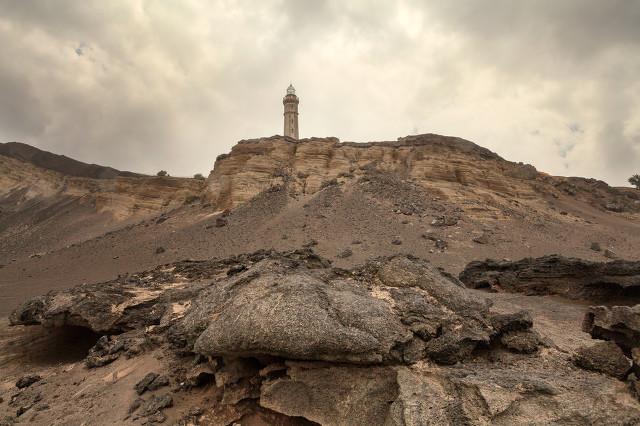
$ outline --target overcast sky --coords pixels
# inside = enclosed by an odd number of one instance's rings
[[[0,0],[0,141],[20,141],[86,161],[149,174],[165,168],[172,175],[208,174],[217,155],[228,151],[240,139],[282,134],[282,97],[292,81],[300,98],[300,137],[335,136],[344,141],[394,140],[399,136],[418,133],[437,133],[467,138],[511,160],[527,162],[551,174],[595,177],[620,186],[632,173],[640,173],[640,0],[532,0],[352,1],[288,0],[277,1],[43,0]]]

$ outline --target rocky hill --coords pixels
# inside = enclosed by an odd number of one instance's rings
[[[42,150],[26,144],[17,142],[10,142],[6,143],[0,143],[0,155],[13,158],[25,162],[30,163],[38,167],[55,171],[67,176],[83,177],[97,179],[107,179],[122,176],[128,177],[143,176],[139,174],[125,171],[120,171],[110,167],[84,163],[74,159]]]
[[[640,191],[611,187],[598,180],[550,176],[524,164],[510,162],[466,140],[435,135],[417,135],[391,142],[343,143],[334,138],[290,139],[279,136],[243,141],[218,158],[207,181],[139,176],[77,177],[10,156],[0,156],[0,316],[12,316],[0,326],[0,415],[37,424],[149,424],[338,425],[507,424],[633,424],[640,412],[640,350],[635,343],[640,332],[639,301]]]
[[[90,165],[35,149],[23,144],[5,144],[0,147],[0,244],[2,248],[0,259],[14,258],[46,252],[84,241],[122,227],[199,198],[203,187],[202,182],[192,179],[144,176],[95,165]]]

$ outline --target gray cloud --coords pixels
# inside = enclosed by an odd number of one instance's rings
[[[0,0],[0,57],[10,59],[0,62],[0,140],[18,140],[80,159],[150,173],[163,168],[176,175],[207,173],[217,155],[227,151],[239,139],[281,133],[281,96],[291,80],[301,96],[301,136],[334,136],[357,141],[392,139],[416,130],[464,136],[513,160],[529,162],[550,173],[592,176],[620,185],[638,169],[640,155],[640,2],[591,0],[457,1],[323,1],[297,0],[238,2],[191,0],[182,2],[34,0],[27,2]]]

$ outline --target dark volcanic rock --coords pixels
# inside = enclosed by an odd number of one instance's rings
[[[500,339],[501,343],[507,348],[515,352],[525,353],[528,354],[536,352],[541,342],[540,337],[534,330],[517,330],[515,331],[510,331],[502,335]]]
[[[599,306],[591,306],[585,315],[583,326],[583,330],[597,339],[612,340],[628,353],[635,347],[640,347],[640,305],[636,305],[632,307],[626,306],[615,306],[611,307]]]
[[[155,390],[163,386],[167,386],[169,383],[167,376],[161,376],[156,373],[150,372],[134,386],[134,388],[139,396],[148,390],[151,391]]]
[[[39,381],[42,379],[39,375],[28,375],[21,377],[15,384],[18,389],[26,388]]]
[[[167,394],[160,396],[152,396],[142,407],[141,415],[149,416],[153,415],[157,413],[161,410],[165,408],[171,407],[173,404],[173,400],[171,396]]]
[[[533,321],[529,312],[524,310],[510,314],[496,314],[491,316],[491,323],[496,331],[501,334],[510,332],[527,330],[532,327]]]
[[[475,261],[468,264],[458,277],[467,286],[473,288],[488,288],[496,291],[517,292],[533,295],[557,294],[573,299],[599,300],[621,298],[640,301],[638,294],[640,287],[640,261],[630,261],[618,260],[610,262],[594,262],[573,258],[568,258],[556,255],[551,255],[538,258],[527,258],[517,261],[497,261],[493,260]]]
[[[343,250],[336,255],[339,258],[348,258],[348,257],[352,256],[353,253],[351,249],[348,248]]]
[[[582,348],[577,352],[575,360],[576,365],[585,369],[604,373],[622,380],[627,374],[631,367],[631,361],[627,358],[619,347],[615,343],[608,341],[604,341],[591,346]]]

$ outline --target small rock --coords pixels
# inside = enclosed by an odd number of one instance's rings
[[[162,246],[158,247],[157,247],[155,251],[156,254],[160,254],[165,252],[165,251],[164,247],[160,247]]]
[[[590,246],[590,249],[594,251],[599,252],[602,250],[600,244],[597,242],[592,242]]]
[[[402,241],[400,239],[396,238],[391,241],[391,244],[396,245],[401,245],[402,243]]]
[[[227,272],[228,277],[229,276],[234,275],[243,271],[247,269],[247,268],[245,265],[241,264],[237,264],[232,266],[231,266]]]
[[[358,245],[362,243],[360,240],[353,240],[351,244],[356,245]]]
[[[445,226],[452,226],[457,224],[459,220],[458,216],[446,215],[445,215],[437,217],[431,223],[432,226],[442,227]]]
[[[502,334],[514,331],[521,331],[530,329],[533,325],[533,321],[529,312],[525,310],[523,310],[516,313],[506,314],[496,314],[491,317],[491,324],[498,334]]]
[[[149,416],[146,421],[145,424],[163,423],[167,420],[167,416],[164,413],[158,412]]]
[[[448,243],[444,240],[438,239],[436,241],[435,239],[435,244],[434,244],[437,249],[444,250],[448,247]]]
[[[336,255],[339,258],[347,258],[351,256],[352,256],[353,253],[351,249],[347,248],[346,248]]]
[[[566,211],[560,211],[560,215],[564,215],[564,216],[568,215],[568,212]]]
[[[138,395],[142,395],[147,389],[148,387],[158,375],[158,374],[152,372],[150,373],[149,373],[134,386],[134,388],[138,394]]]
[[[304,244],[303,245],[304,248],[308,248],[314,246],[315,246],[319,243],[314,239],[311,239],[311,240],[307,242]]]
[[[219,228],[219,227],[223,227],[227,225],[227,220],[221,217],[217,217],[215,222],[215,226]]]
[[[188,413],[189,416],[196,417],[202,415],[204,412],[205,411],[201,408],[196,406],[191,408],[190,409]]]
[[[140,398],[136,398],[130,405],[128,409],[128,414],[132,414],[133,413],[145,402],[144,399]]]
[[[487,234],[486,233],[474,238],[473,237],[473,242],[480,244],[488,244],[489,242],[489,238]]]
[[[147,391],[154,391],[162,387],[169,385],[169,380],[167,376],[161,375],[152,372],[149,373],[134,386],[134,388],[139,395],[143,395],[142,394]]]
[[[631,368],[631,361],[624,354],[620,347],[610,341],[602,341],[592,346],[584,347],[578,350],[574,361],[577,366],[588,370],[600,372],[620,379],[624,378]]]
[[[605,257],[611,259],[616,259],[618,258],[617,254],[613,251],[609,249],[605,249],[604,254]]]
[[[529,354],[536,352],[541,342],[538,333],[532,330],[525,330],[523,331],[510,331],[502,335],[500,340],[503,345],[514,352]]]
[[[146,402],[142,408],[142,415],[147,416],[152,415],[165,408],[171,407],[173,405],[173,401],[171,396],[167,394],[160,396],[153,396]]]
[[[26,388],[39,381],[42,379],[41,376],[37,375],[28,375],[21,377],[15,384],[17,388],[21,389]]]

